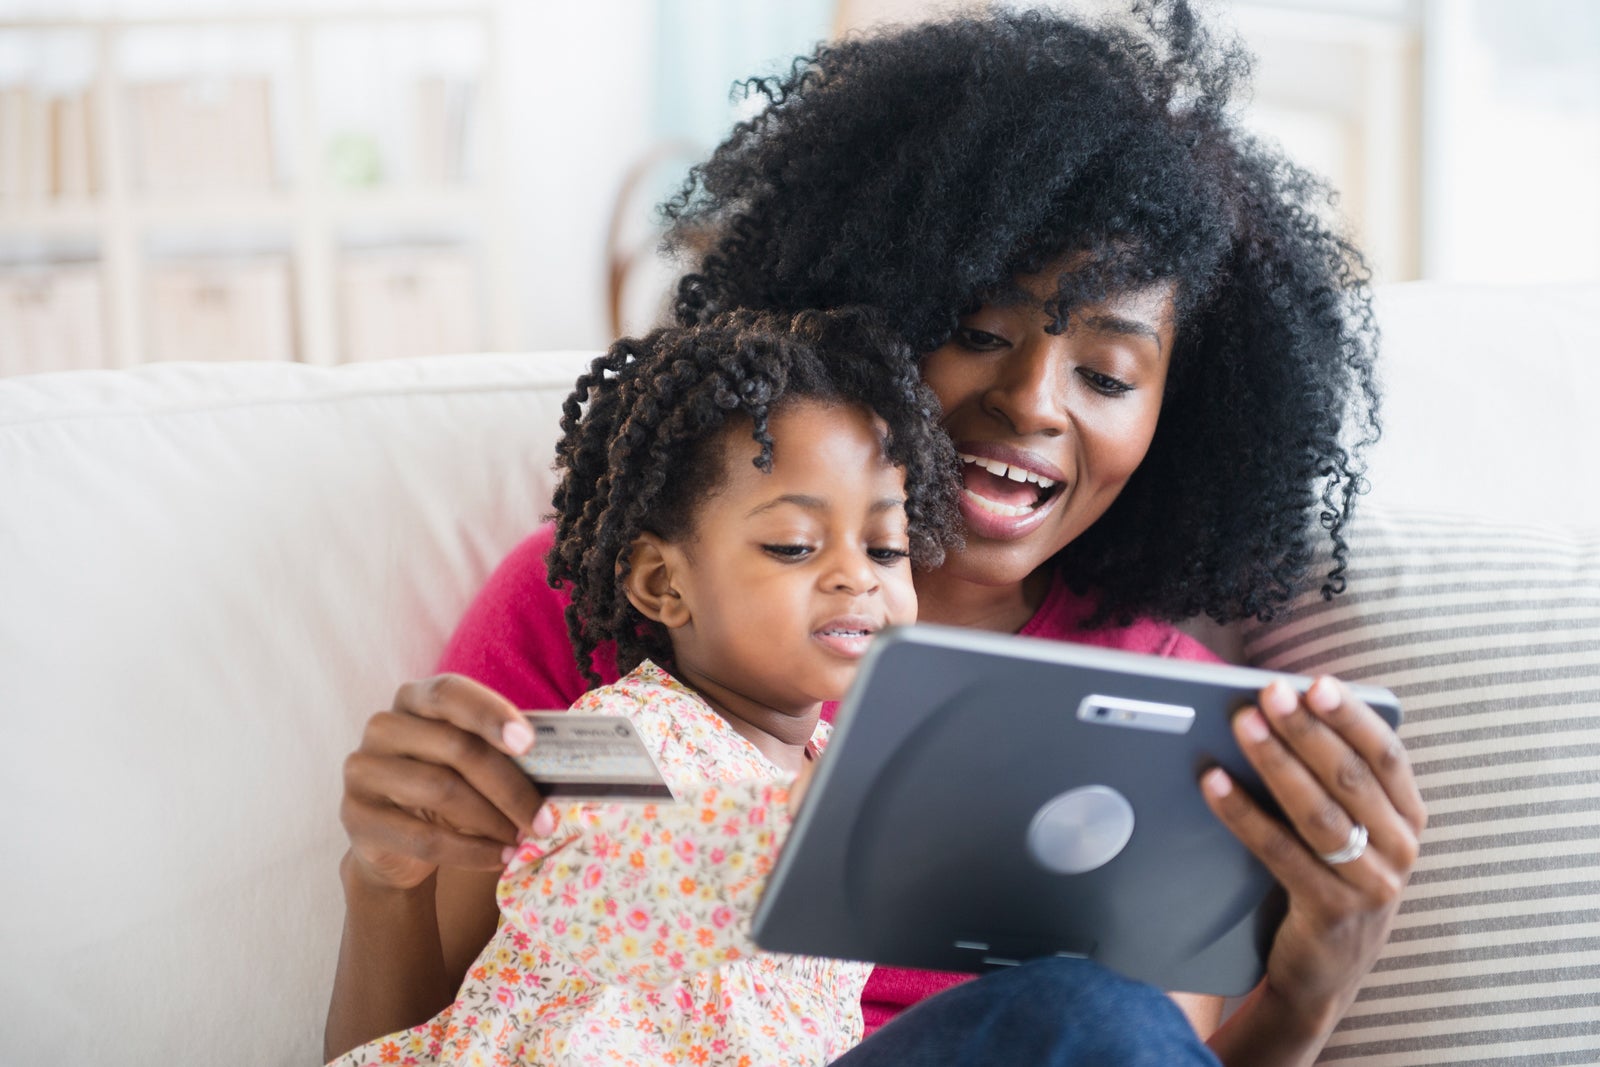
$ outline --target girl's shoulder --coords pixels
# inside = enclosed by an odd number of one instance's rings
[[[706,715],[719,718],[700,696],[650,660],[645,660],[626,675],[611,683],[589,690],[571,704],[571,711],[585,713],[625,715],[639,722],[662,718],[685,718],[691,722],[698,722]]]
[[[763,780],[778,777],[780,772],[694,691],[648,659],[617,682],[589,691],[571,706],[574,712],[623,715],[630,718],[657,760],[662,772],[678,793],[700,783],[718,781]],[[827,729],[821,729],[812,740],[825,742]]]

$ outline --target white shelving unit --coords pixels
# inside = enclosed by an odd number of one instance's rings
[[[403,245],[420,232],[467,234],[456,246],[469,248],[475,276],[476,344],[468,347],[515,349],[520,327],[512,292],[506,169],[499,137],[502,101],[495,10],[487,5],[389,13],[368,11],[114,19],[0,21],[0,34],[86,34],[93,40],[92,117],[97,152],[93,162],[95,195],[70,199],[0,199],[0,248],[90,248],[102,281],[107,365],[128,367],[151,359],[148,303],[152,270],[161,264],[151,245],[175,234],[271,232],[282,245],[292,285],[293,358],[320,365],[341,362],[341,309],[338,305],[342,257],[358,253],[350,232],[363,233],[365,243],[383,245],[386,234]],[[261,31],[287,37],[292,57],[286,92],[275,97],[288,113],[274,116],[279,138],[278,181],[265,191],[171,193],[145,190],[136,179],[132,87],[123,68],[124,45],[130,35],[156,30]],[[343,188],[331,177],[324,101],[315,65],[318,36],[329,31],[468,23],[482,39],[481,58],[472,83],[473,167],[460,183],[431,183],[411,177],[373,188]],[[49,256],[11,253],[3,267],[48,267]]]

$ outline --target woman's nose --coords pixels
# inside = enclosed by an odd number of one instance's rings
[[[1052,437],[1064,432],[1065,409],[1063,394],[1066,383],[1061,379],[1066,372],[1066,338],[1047,334],[1014,348],[996,367],[996,377],[984,397],[985,407],[993,414],[1004,419],[1018,435],[1042,434]]]

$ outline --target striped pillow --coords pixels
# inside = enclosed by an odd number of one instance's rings
[[[1366,511],[1352,525],[1348,592],[1328,603],[1312,592],[1281,620],[1245,629],[1244,656],[1251,664],[1295,673],[1328,673],[1390,687],[1406,711],[1402,730],[1430,816],[1421,854],[1388,945],[1319,1062],[1379,1067],[1426,1064],[1537,1065],[1600,1063],[1600,533],[1514,525],[1436,514]]]

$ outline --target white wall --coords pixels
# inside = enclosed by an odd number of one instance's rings
[[[502,3],[505,38],[500,52],[507,106],[504,121],[511,182],[517,257],[521,268],[517,291],[524,297],[523,326],[528,348],[560,349],[602,346],[609,340],[604,305],[604,245],[609,214],[627,168],[650,144],[648,100],[654,74],[656,0],[600,0],[584,3]]]
[[[1588,0],[1535,0],[1531,19],[1527,0],[1215,0],[1209,17],[1238,30],[1257,56],[1255,91],[1244,120],[1332,181],[1341,194],[1340,211],[1372,259],[1379,282],[1424,278],[1483,281],[1600,280],[1600,199],[1591,192],[1600,164],[1600,5]],[[611,125],[620,137],[641,130],[635,102],[619,90],[603,99],[569,95],[561,106],[586,107],[597,125]],[[542,313],[529,327],[531,337],[575,344],[574,306]],[[1559,51],[1564,75],[1541,100],[1537,80],[1526,76],[1541,48]],[[900,0],[851,0],[844,10],[857,22],[904,15]],[[665,18],[704,19],[715,4],[632,0],[634,7],[659,7]],[[568,17],[576,41],[599,32],[604,3]],[[604,38],[617,48],[647,49],[651,42],[634,27],[615,32],[614,20]],[[596,321],[599,292],[585,292],[574,277],[573,299]],[[1523,39],[1507,43],[1503,29],[1508,16],[1529,24]],[[1118,6],[1110,0],[1056,0],[1066,5],[1099,10]],[[573,235],[577,219],[528,220]],[[631,322],[640,323],[651,309],[650,301],[634,299]],[[583,64],[581,47],[561,59],[570,70]],[[1590,83],[1595,91],[1587,99],[1572,86]],[[630,150],[614,144],[611,158],[627,158]],[[1520,85],[1520,96],[1504,98],[1506,85]],[[550,244],[529,240],[547,258]],[[769,58],[751,55],[752,72]],[[591,201],[601,198],[592,186],[582,194]],[[660,271],[643,285],[665,282]]]
[[[1600,162],[1600,5],[1588,0],[1214,0],[1210,16],[1237,28],[1259,53],[1257,93],[1246,120],[1334,179],[1343,194],[1342,208],[1375,261],[1380,281],[1422,277],[1494,281],[1600,279],[1600,199],[1592,195]],[[504,93],[503,148],[509,165],[517,330],[527,348],[594,347],[609,341],[604,285],[606,228],[626,171],[657,143],[663,123],[657,112],[658,41],[688,39],[751,54],[719,57],[728,70],[770,71],[775,40],[788,54],[808,48],[813,19],[754,19],[765,36],[728,32],[724,0],[485,0],[498,8],[503,30],[498,52]],[[314,0],[0,0],[0,17],[162,13],[327,6]],[[643,270],[626,303],[626,327],[643,328],[669,273],[659,266]],[[634,202],[624,231],[634,244],[649,244],[653,194]],[[832,21],[871,21],[876,7],[903,14],[902,0],[852,0]],[[342,0],[345,8],[450,7],[467,0]],[[647,188],[668,189],[688,157],[662,163]],[[710,110],[736,113],[719,88]],[[1106,9],[1112,0],[1056,0]],[[1559,68],[1559,77],[1540,79],[1539,71]]]
[[[1600,5],[1590,0],[1427,0],[1425,86],[1429,109],[1424,154],[1429,193],[1423,204],[1423,272],[1430,278],[1455,281],[1533,281],[1600,280],[1600,22]]]

